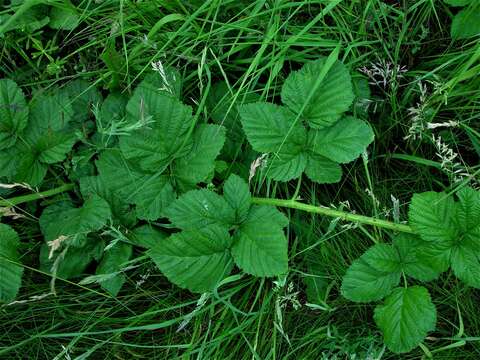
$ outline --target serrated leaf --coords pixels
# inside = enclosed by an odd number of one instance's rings
[[[82,207],[76,208],[71,203],[65,202],[52,205],[44,209],[39,220],[40,227],[46,241],[52,241],[63,236],[68,237],[68,242],[75,245],[82,244],[89,233],[101,229],[111,217],[110,207],[105,200],[96,195],[93,195],[85,201]]]
[[[63,89],[69,96],[73,113],[73,121],[80,125],[91,115],[94,107],[101,105],[102,101],[101,95],[95,86],[90,84],[86,80],[77,79],[67,84]],[[110,117],[114,114],[110,113]]]
[[[30,109],[29,124],[25,131],[25,139],[31,148],[31,150],[37,157],[39,161],[50,164],[62,161],[70,150],[77,139],[73,130],[68,127],[69,123],[73,117],[73,111],[70,100],[66,92],[57,90],[49,94],[43,94],[35,98],[30,105]]]
[[[451,267],[456,277],[464,282],[468,285],[476,288],[480,288],[480,252],[477,242],[476,246],[471,246],[474,244],[462,245],[454,247],[451,252]]]
[[[130,232],[129,231],[128,237],[132,244],[136,246],[140,246],[148,249],[153,247],[160,243],[160,242],[168,237],[168,234],[153,226],[148,224],[137,227]]]
[[[229,274],[233,266],[233,264],[229,250],[231,243],[231,239],[226,229],[222,227],[214,225],[210,225],[201,229],[190,231],[185,231],[171,235],[168,239],[162,241],[147,252],[163,274],[173,283],[183,288],[186,288],[194,292],[207,292],[213,290],[218,283]]]
[[[435,258],[426,254],[425,248],[425,242],[421,240],[418,236],[403,233],[396,236],[393,243],[399,254],[400,260],[402,264],[402,269],[405,273],[407,275],[421,281],[430,281],[438,278],[441,271],[437,271],[439,267]]]
[[[307,162],[307,156],[302,149],[297,146],[289,144],[285,144],[279,152],[270,154],[265,169],[267,177],[277,181],[288,181],[299,177],[305,169]]]
[[[165,210],[165,214],[176,227],[186,230],[190,230],[201,229],[210,225],[218,225],[229,230],[231,226],[235,224],[235,215],[234,211],[222,197],[215,193],[205,189],[193,190],[188,192],[181,196],[175,201]]]
[[[226,201],[234,211],[235,215],[234,214],[235,223],[239,224],[244,221],[247,217],[251,206],[251,196],[248,185],[244,180],[237,175],[231,174],[225,183],[223,189],[225,202]]]
[[[253,205],[250,212],[248,217],[250,222],[271,222],[275,224],[279,227],[283,228],[289,225],[289,219],[281,212],[275,207],[271,206],[265,206]]]
[[[83,197],[87,198],[93,195],[96,195],[102,198],[109,204],[113,219],[115,224],[117,222],[125,226],[129,227],[134,225],[136,221],[136,217],[135,212],[132,208],[119,193],[110,189],[104,182],[102,177],[98,176],[87,176],[80,179],[80,189]]]
[[[140,189],[137,189],[133,194],[133,201],[136,206],[136,214],[139,219],[148,220],[156,220],[159,218],[164,216],[164,211],[175,199],[175,192],[167,176],[151,176],[150,178],[146,178]]]
[[[8,148],[14,145],[18,137],[27,125],[28,117],[28,108],[22,91],[15,82],[9,79],[0,79],[0,150]]]
[[[65,128],[71,120],[74,115],[71,102],[66,91],[62,91],[57,89],[49,93],[42,94],[34,98],[30,103],[29,126],[30,131],[27,135],[31,137],[44,135],[45,132],[54,132],[59,131]]]
[[[319,60],[305,64],[299,71],[292,72],[285,81],[281,94],[283,103],[287,105],[294,113],[299,113],[304,106],[311,93],[315,91],[309,102],[304,109],[302,116],[308,122],[311,127],[318,129],[329,126],[336,122],[341,116],[351,105],[354,97],[351,79],[348,69],[340,62],[336,61],[327,73],[319,85],[315,90],[314,87],[322,70],[326,63],[327,58],[320,58]]]
[[[455,16],[452,22],[451,29],[451,37],[454,39],[466,39],[480,34],[480,5],[475,5],[473,6],[467,7],[462,10],[457,14]]]
[[[195,185],[206,180],[213,175],[215,164],[215,159],[221,151],[225,141],[225,128],[217,125],[210,125],[202,124],[197,127],[192,136],[192,144],[190,152],[184,156],[175,160],[173,164],[173,174],[176,180],[177,186],[181,192],[193,189]]]
[[[23,182],[28,184],[31,186],[39,186],[47,172],[47,166],[39,160],[39,155],[32,152],[31,149],[23,144],[18,144],[14,147],[15,151],[11,154],[14,158],[13,164],[14,168],[14,174],[13,179],[17,182]]]
[[[434,242],[448,242],[456,237],[456,230],[453,223],[455,212],[455,204],[452,197],[448,196],[444,193],[428,192],[413,195],[409,210],[409,221],[411,225],[423,240]]]
[[[0,224],[0,302],[10,302],[14,300],[20,288],[23,271],[23,267],[19,265],[20,261],[18,250],[20,243],[17,233],[9,226],[5,224]]]
[[[149,73],[140,83],[138,86],[138,89],[144,89],[148,91],[153,91],[162,94],[172,96],[179,99],[181,95],[182,87],[182,76],[176,68],[168,66],[164,66],[160,61],[155,64],[156,69],[153,73]]]
[[[100,286],[112,296],[117,296],[126,279],[125,275],[122,273],[118,273],[122,268],[122,265],[128,261],[132,254],[132,246],[129,244],[118,242],[114,246],[107,250],[105,252],[101,262],[96,269],[96,275],[109,274],[116,273],[114,276],[105,280],[100,282]]]
[[[455,222],[458,227],[461,228],[464,233],[476,233],[480,236],[480,192],[473,189],[469,187],[465,187],[460,190],[457,193],[459,200]]]
[[[120,147],[125,157],[134,161],[144,170],[154,172],[162,171],[174,158],[187,154],[190,150],[186,139],[193,120],[191,107],[185,105],[178,100],[171,96],[165,95],[149,89],[143,88],[136,90],[127,105],[127,120],[135,130],[131,131],[129,135],[120,136]]]
[[[306,131],[299,120],[295,123],[296,116],[290,111],[287,108],[269,103],[254,103],[242,105],[238,107],[241,118],[242,125],[248,139],[254,150],[261,152],[281,152],[284,146],[289,146],[289,153],[300,151],[306,142]]]
[[[377,244],[368,249],[360,258],[354,261],[347,271],[342,281],[341,291],[343,296],[350,300],[357,302],[369,302],[381,299],[390,293],[395,286],[399,283],[401,274],[401,266],[398,254],[391,246],[384,244]]]
[[[234,242],[231,251],[236,264],[246,273],[261,277],[269,277],[283,274],[287,272],[288,268],[288,242],[283,231],[284,223],[283,216],[274,208],[266,206],[253,206],[250,211],[246,220],[236,232]],[[266,214],[279,213],[270,218]]]
[[[135,204],[137,208],[137,216],[142,219],[155,220],[163,216],[163,209],[173,201],[175,195],[173,189],[167,177],[165,176],[153,173],[148,173],[138,168],[134,162],[124,158],[122,153],[117,149],[110,149],[102,153],[96,164],[103,182],[109,190],[118,194],[127,204]]]
[[[341,166],[337,163],[317,154],[313,153],[308,153],[307,160],[305,170],[305,175],[313,181],[322,184],[326,183],[328,184],[337,182],[341,180],[342,174],[342,170]]]
[[[113,191],[115,191],[124,198],[127,203],[133,203],[134,194],[138,191],[141,190],[144,183],[148,178],[154,176],[154,174],[148,174],[137,167],[134,161],[130,161],[124,157],[122,153],[119,149],[113,148],[102,152],[96,162],[96,164],[99,174],[106,186]]]
[[[365,122],[348,115],[330,127],[319,130],[312,130],[309,135],[310,150],[316,154],[323,156],[333,161],[341,163],[347,163],[357,158],[361,153],[365,151],[367,147],[374,139],[374,135],[370,126]]]
[[[427,290],[420,286],[414,286],[407,288],[396,288],[385,300],[384,304],[376,307],[374,317],[375,321],[383,333],[385,343],[390,350],[396,353],[402,353],[407,352],[415,348],[422,342],[429,332],[435,329],[436,317],[436,310],[434,305],[431,301],[430,296]]]

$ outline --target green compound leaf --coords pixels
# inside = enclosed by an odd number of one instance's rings
[[[119,242],[107,250],[106,249],[102,260],[96,270],[96,275],[107,275],[111,274],[112,275],[100,282],[100,286],[112,296],[116,296],[127,279],[124,274],[120,272],[122,268],[132,255],[132,245]]]
[[[431,281],[437,278],[442,271],[440,265],[440,271],[435,257],[424,250],[425,242],[415,235],[407,234],[400,234],[395,237],[393,243],[395,248],[398,252],[404,273],[413,278],[422,281]]]
[[[239,106],[239,111],[243,127],[248,139],[254,150],[261,152],[270,153],[266,168],[266,175],[270,178],[277,181],[287,181],[299,177],[305,169],[306,163],[306,156],[303,151],[306,145],[307,135],[306,130],[298,119],[295,124],[295,115],[286,108],[272,104],[266,103],[253,103]]]
[[[204,124],[197,127],[194,133],[190,152],[184,156],[175,160],[173,164],[173,174],[176,180],[176,184],[181,192],[193,189],[197,183],[206,181],[209,177],[213,177],[215,165],[215,159],[221,151],[225,141],[225,128],[217,125],[206,125]]]
[[[248,139],[254,150],[265,153],[272,152],[281,152],[284,146],[289,146],[289,154],[294,150],[292,148],[299,150],[303,147],[306,141],[306,131],[299,120],[295,123],[296,116],[290,111],[284,107],[268,103],[252,103],[239,106],[239,111],[241,118],[242,125]]]
[[[20,259],[18,252],[18,248],[20,244],[19,238],[16,232],[9,226],[5,224],[0,224],[0,302],[10,302],[14,300],[20,288],[23,271],[23,267],[19,265]]]
[[[250,211],[246,220],[237,231],[235,235],[234,243],[231,250],[236,264],[246,273],[261,277],[269,277],[283,274],[287,272],[288,268],[288,242],[282,229],[286,225],[284,216],[273,207],[263,206],[253,206]]]
[[[451,29],[451,37],[454,39],[466,39],[480,34],[480,5],[476,4],[465,8],[458,13],[454,18],[452,22]]]
[[[22,91],[13,80],[6,79],[0,79],[0,150],[8,148],[14,145],[18,137],[26,126],[28,119],[28,108]]]
[[[430,242],[420,250],[439,265],[438,269],[445,270],[450,264],[455,275],[467,284],[480,289],[479,273],[480,259],[480,217],[479,192],[467,187],[457,193],[460,202],[455,203],[453,197],[442,193],[428,192],[414,195],[410,208],[409,215],[411,223],[423,239]]]
[[[7,162],[1,161],[7,169],[2,169],[4,175],[17,182],[25,182],[33,186],[39,186],[47,172],[47,165],[63,161],[77,139],[75,134],[68,125],[72,117],[72,110],[69,99],[65,92],[57,90],[47,94],[43,94],[33,99],[29,106],[28,122],[22,133],[23,142],[18,141],[10,148],[3,150],[8,151],[8,155],[2,152],[3,157],[13,157]]]
[[[307,161],[305,169],[305,173],[311,180],[320,184],[326,183],[328,184],[337,182],[341,180],[342,172],[341,166],[337,163],[317,154],[313,153],[309,153],[307,157]]]
[[[394,287],[399,284],[401,273],[401,264],[399,256],[393,247],[385,244],[377,244],[368,249],[360,258],[354,261],[347,271],[343,278],[341,290],[343,296],[350,300],[357,302],[368,302],[382,299],[391,292]]]
[[[249,211],[251,206],[251,196],[248,185],[244,180],[237,175],[231,174],[225,183],[223,188],[225,201],[229,204],[232,209],[234,209],[234,219],[235,224],[239,224],[246,220]]]
[[[327,73],[317,88],[315,88],[319,75],[326,63],[327,58],[322,58],[316,61],[308,63],[299,70],[291,73],[286,80],[282,88],[282,101],[286,105],[295,113],[300,113],[312,91],[313,95],[302,113],[302,117],[308,122],[311,127],[319,129],[330,126],[338,120],[344,112],[348,110],[354,98],[351,79],[348,69],[341,62],[336,61]]]
[[[360,155],[374,139],[374,135],[370,126],[365,122],[350,116],[347,116],[334,124],[333,126],[319,130],[312,130],[309,137],[310,148],[312,152],[325,157],[331,160],[341,163],[347,163],[352,161]]]
[[[416,347],[422,342],[429,332],[435,329],[436,317],[436,309],[430,298],[428,291],[424,288],[420,286],[413,286],[408,288],[396,288],[385,300],[384,304],[376,306],[374,317],[375,321],[383,333],[385,343],[390,350],[396,353],[402,353],[410,351]]]
[[[159,93],[151,89],[139,88],[134,93],[127,105],[127,120],[132,130],[129,135],[120,136],[120,147],[125,157],[132,160],[140,166],[143,170],[153,172],[161,172],[174,158],[182,156],[188,153],[190,149],[186,141],[187,136],[193,120],[191,107],[185,105],[178,100],[171,96]]]
[[[215,288],[217,284],[231,272],[233,264],[229,250],[231,243],[231,239],[227,230],[221,226],[211,225],[198,230],[190,231],[185,231],[171,235],[168,239],[161,241],[147,252],[160,270],[170,281],[180,287],[189,289],[191,291],[201,293],[211,291]]]
[[[65,202],[51,205],[44,210],[39,220],[41,230],[47,242],[58,239],[63,236],[68,238],[68,243],[74,245],[82,245],[86,239],[87,235],[91,232],[99,230],[104,226],[111,217],[110,207],[106,201],[98,196],[94,195],[85,201],[82,207],[76,208],[71,203]]]
[[[181,196],[175,201],[165,210],[165,214],[176,227],[185,230],[190,230],[201,229],[210,225],[217,225],[229,230],[235,223],[235,212],[221,196],[211,191],[204,189],[199,190],[193,190],[188,192]]]
[[[136,214],[140,219],[155,220],[163,216],[164,209],[174,200],[175,196],[172,186],[167,176],[161,175],[158,173],[148,173],[138,168],[133,161],[126,159],[118,149],[110,149],[102,153],[99,159],[96,163],[101,179],[108,189],[122,197],[124,202],[136,205]]]
[[[409,210],[409,222],[422,239],[426,241],[437,242],[450,242],[456,235],[456,229],[453,223],[456,210],[454,201],[452,197],[448,196],[444,193],[428,192],[413,195]]]

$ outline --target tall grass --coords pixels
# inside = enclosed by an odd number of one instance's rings
[[[43,30],[32,33],[7,32],[0,43],[0,76],[14,78],[27,93],[76,78],[90,79],[102,86],[129,92],[156,60],[179,68],[185,79],[183,98],[205,119],[210,115],[204,102],[214,81],[224,80],[237,91],[250,91],[275,102],[279,97],[279,87],[288,73],[308,61],[329,53],[340,43],[343,50],[340,57],[349,67],[371,73],[376,65],[390,70],[370,78],[371,101],[358,106],[359,115],[367,118],[375,129],[376,139],[368,154],[344,168],[343,182],[323,187],[304,181],[299,194],[305,202],[347,208],[361,214],[393,220],[393,198],[398,199],[400,220],[406,220],[406,207],[413,192],[451,188],[452,175],[444,164],[431,135],[439,136],[458,155],[454,160],[478,181],[480,146],[479,112],[480,104],[480,41],[452,42],[449,37],[450,11],[441,1],[391,1],[369,0],[347,1],[241,1],[126,1],[80,2],[82,25],[70,33]],[[36,207],[29,205],[23,209],[29,216],[16,222],[23,241],[23,262],[28,265],[18,303],[0,307],[0,358],[11,359],[164,359],[416,359],[425,354],[420,349],[402,357],[387,352],[372,321],[373,306],[350,303],[339,294],[339,282],[349,264],[374,242],[389,240],[388,232],[348,224],[290,210],[290,271],[286,279],[274,281],[234,276],[217,293],[201,299],[168,283],[146,258],[134,259],[135,268],[127,273],[128,283],[116,299],[97,288],[60,280],[56,282],[57,296],[34,298],[49,292],[49,276],[38,271],[37,253],[42,240],[36,222]],[[440,313],[436,333],[425,343],[436,359],[480,359],[480,318],[478,312],[479,294],[446,275],[428,287]],[[278,186],[260,181],[255,187],[257,195],[293,195],[295,184]],[[428,123],[444,123],[450,121],[458,125],[428,129]],[[456,348],[450,348],[459,332],[467,339]],[[414,114],[419,114],[415,129]]]

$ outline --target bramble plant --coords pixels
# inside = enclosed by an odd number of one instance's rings
[[[288,273],[288,239],[284,231],[290,221],[276,207],[296,209],[393,231],[393,242],[375,244],[351,264],[343,279],[340,293],[353,302],[385,301],[375,309],[374,320],[382,332],[386,346],[395,353],[407,352],[418,346],[435,327],[437,316],[435,305],[426,288],[417,284],[435,280],[450,267],[455,276],[469,286],[480,288],[480,192],[467,186],[453,194],[430,192],[414,194],[410,205],[408,225],[300,202],[297,191],[291,199],[252,197],[246,171],[239,176],[221,170],[237,155],[231,150],[242,144],[244,131],[253,158],[267,158],[258,172],[275,181],[299,179],[305,174],[311,181],[322,184],[340,182],[342,175],[342,165],[353,161],[365,152],[374,139],[374,132],[367,122],[354,116],[353,107],[356,96],[349,69],[337,59],[338,49],[329,56],[305,64],[300,70],[291,72],[282,85],[281,105],[261,101],[257,94],[244,94],[242,103],[232,109],[212,108],[213,125],[182,102],[182,77],[175,69],[156,64],[157,71],[146,76],[130,95],[112,92],[104,100],[96,87],[83,81],[74,81],[65,86],[37,91],[29,102],[15,82],[8,79],[0,80],[0,177],[13,185],[31,188],[47,186],[52,189],[0,201],[0,206],[9,207],[56,195],[41,211],[39,223],[44,239],[40,253],[40,269],[55,278],[72,279],[82,276],[91,264],[96,264],[95,273],[82,280],[81,284],[97,283],[112,296],[116,296],[125,282],[124,270],[136,249],[142,249],[168,279],[177,286],[199,293],[217,292],[231,272],[238,271],[258,277],[282,277]],[[19,236],[11,226],[0,223],[0,301],[9,303],[15,299],[20,288],[23,270],[19,255]],[[217,83],[208,101],[212,104],[229,90],[225,83]],[[55,188],[46,173],[52,173],[62,184]],[[250,160],[248,156],[243,159],[245,171]],[[58,170],[65,171],[67,179],[58,176]]]

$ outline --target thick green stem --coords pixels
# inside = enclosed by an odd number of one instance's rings
[[[25,195],[15,197],[8,199],[0,200],[0,207],[9,207],[19,205],[19,204],[29,202],[48,197],[61,193],[71,190],[75,186],[72,184],[66,184],[59,187],[49,190],[41,192]]]
[[[296,209],[312,213],[314,213],[358,223],[371,225],[377,227],[408,233],[416,233],[410,226],[370,217],[337,210],[325,207],[309,205],[292,200],[288,200],[267,198],[253,198],[252,200],[254,204],[268,205]]]
[[[383,220],[324,207],[306,204],[293,200],[287,200],[271,198],[254,198],[252,198],[252,203],[263,205],[268,205],[296,209],[312,213],[314,213],[358,223],[371,225],[377,227],[384,228],[400,232],[411,233],[416,233],[410,226],[403,224],[399,224],[385,220]],[[72,184],[66,184],[56,188],[42,192],[20,196],[8,199],[0,200],[0,207],[9,207],[55,195],[73,189],[74,185]]]

